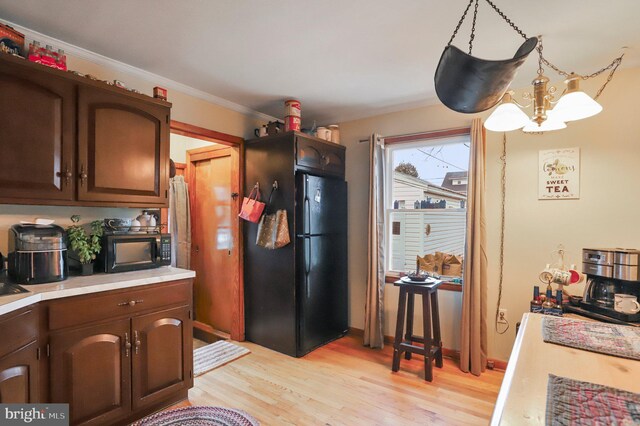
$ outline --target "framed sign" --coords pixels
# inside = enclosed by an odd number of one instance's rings
[[[576,147],[574,148],[565,148],[539,151],[539,199],[579,199],[580,195],[580,149]]]

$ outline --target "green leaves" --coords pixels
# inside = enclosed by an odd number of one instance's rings
[[[83,225],[77,225],[80,219],[79,215],[74,215],[71,219],[75,224],[67,228],[67,237],[72,250],[77,254],[79,259],[82,264],[87,264],[92,262],[101,251],[101,238],[104,233],[103,222],[99,220],[94,221],[90,223],[91,235],[88,235]]]

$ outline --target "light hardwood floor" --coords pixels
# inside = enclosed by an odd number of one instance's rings
[[[192,405],[212,405],[241,409],[253,415],[264,425],[447,425],[488,424],[503,376],[503,372],[487,370],[480,378],[461,372],[454,361],[446,358],[442,369],[434,368],[434,382],[424,382],[423,361],[416,356],[410,361],[402,359],[399,373],[391,373],[391,346],[386,346],[384,350],[373,350],[363,347],[359,337],[348,336],[323,347],[300,359],[290,357],[248,342],[237,343],[250,349],[253,353],[196,378],[194,387],[188,394]]]

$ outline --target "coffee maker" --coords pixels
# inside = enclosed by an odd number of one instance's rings
[[[616,294],[621,295],[630,295],[640,299],[640,275],[638,270],[640,261],[640,250],[616,248],[609,249],[583,249],[583,263],[582,270],[587,276],[587,282],[580,305],[584,310],[617,320],[616,322],[635,323],[640,321],[640,312],[623,312],[615,309]]]

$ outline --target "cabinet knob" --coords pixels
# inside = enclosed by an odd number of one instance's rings
[[[143,303],[143,302],[142,298],[141,300],[131,300],[127,302],[122,302],[117,305],[118,306],[124,307],[127,306],[133,307],[138,304]]]
[[[79,173],[80,181],[80,185],[83,186],[86,181],[88,177],[87,173],[84,170],[84,165],[82,165],[81,168],[80,175]]]
[[[69,186],[71,182],[71,177],[72,179],[73,175],[70,170],[68,166],[69,165],[65,165],[65,171],[63,172],[58,172],[58,176],[63,177],[65,181],[66,186]]]
[[[130,350],[132,346],[129,340],[129,336],[128,333],[125,333],[125,356],[128,357],[129,357]]]
[[[141,341],[139,339],[138,331],[134,331],[134,335],[135,353],[137,354],[139,353],[139,349],[141,345]]]

